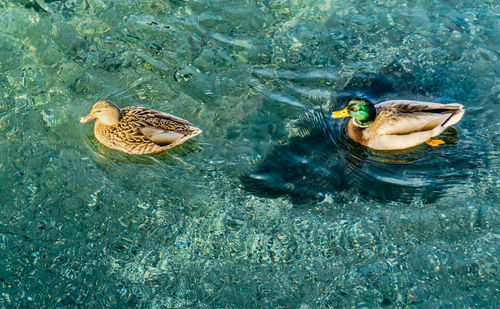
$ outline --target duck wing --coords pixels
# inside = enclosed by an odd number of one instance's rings
[[[153,118],[158,120],[158,122],[164,121],[167,122],[175,122],[180,124],[189,125],[193,125],[188,121],[186,120],[171,114],[139,106],[129,106],[121,109],[122,118],[124,116],[131,116],[144,119],[149,119],[149,120]]]
[[[179,141],[187,135],[185,134],[179,133],[172,131],[170,131],[152,126],[146,126],[141,129],[141,133],[149,139],[156,144],[160,146],[165,146],[173,144]]]
[[[136,126],[139,132],[154,143],[160,146],[165,146],[175,144],[181,140],[201,133],[201,130],[195,127],[188,121],[174,115],[151,109],[138,106],[132,106],[121,109],[122,122],[128,123],[131,126]]]
[[[416,132],[432,130],[441,125],[443,125],[457,113],[463,113],[463,106],[459,104],[443,104],[428,102],[424,102],[404,100],[397,100],[393,101],[388,101],[375,105],[377,112],[377,117],[374,123],[369,127],[369,131],[378,135],[404,135]]]

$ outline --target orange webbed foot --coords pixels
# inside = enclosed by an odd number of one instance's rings
[[[435,147],[436,147],[442,144],[446,144],[445,143],[443,140],[437,139],[430,139],[425,142],[425,143],[430,146]]]

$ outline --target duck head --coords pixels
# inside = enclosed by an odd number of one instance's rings
[[[120,115],[120,111],[119,107],[115,104],[109,101],[97,101],[93,106],[91,112],[87,115],[80,118],[80,123],[85,123],[89,121],[94,119],[98,119],[102,124],[107,125],[116,125],[119,121]]]
[[[374,105],[369,101],[365,99],[352,99],[349,103],[345,109],[338,111],[332,113],[332,118],[341,118],[351,116],[356,124],[360,126],[367,126],[371,125],[374,121],[376,117],[376,110]]]

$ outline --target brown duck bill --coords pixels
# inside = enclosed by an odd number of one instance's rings
[[[84,116],[80,118],[80,122],[83,123],[85,123],[89,121],[94,119],[95,117],[90,114],[85,116]]]

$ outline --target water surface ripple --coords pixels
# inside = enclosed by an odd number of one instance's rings
[[[499,141],[498,134],[500,6],[496,1],[344,1],[224,1],[0,0],[0,302],[0,307],[273,307],[396,307],[497,308],[499,303]],[[347,139],[344,119],[334,120],[327,116],[358,94],[379,102],[397,98],[463,104],[467,110],[462,122],[442,134],[446,144],[433,149],[424,145],[400,152],[374,152]],[[132,156],[105,148],[94,139],[91,126],[77,122],[99,98],[111,100],[121,106],[137,104],[179,115],[203,129],[204,133],[161,156]]]

